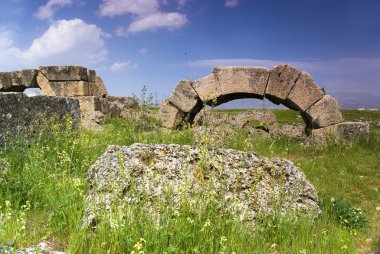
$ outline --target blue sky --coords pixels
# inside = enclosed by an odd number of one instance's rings
[[[105,82],[110,94],[118,96],[138,94],[144,85],[161,100],[167,97],[181,79],[197,79],[210,74],[213,66],[242,65],[271,67],[285,62],[310,73],[321,87],[338,99],[344,107],[380,107],[380,0],[191,0],[2,0],[0,4],[0,71],[36,68],[41,65],[81,65],[95,69]],[[250,105],[252,99],[244,104]]]

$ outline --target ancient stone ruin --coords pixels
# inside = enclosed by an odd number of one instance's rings
[[[218,67],[214,68],[211,74],[203,78],[194,81],[186,80],[180,81],[168,99],[163,102],[160,108],[158,117],[163,127],[174,129],[179,127],[186,122],[192,123],[194,118],[205,105],[216,106],[235,99],[248,98],[267,99],[276,104],[281,104],[291,109],[299,111],[306,125],[306,130],[308,135],[312,135],[315,133],[330,133],[336,130],[348,129],[352,130],[354,125],[358,127],[356,133],[360,133],[367,132],[368,129],[358,123],[343,122],[343,118],[337,100],[325,93],[324,89],[320,88],[313,79],[310,74],[298,70],[288,65],[279,65],[270,70],[265,68],[257,67]],[[337,133],[344,133],[344,130]],[[335,128],[331,126],[340,126]]]
[[[0,92],[4,92],[3,97],[9,96],[5,92],[23,92],[29,88],[39,88],[41,96],[37,96],[33,101],[47,101],[54,104],[55,99],[44,99],[45,96],[64,97],[69,97],[78,100],[81,114],[82,125],[97,129],[102,128],[97,124],[104,120],[105,116],[119,117],[127,115],[130,110],[137,107],[137,103],[133,98],[127,97],[122,97],[108,96],[107,90],[101,78],[97,76],[95,71],[79,66],[41,66],[38,70],[34,69],[10,72],[0,72]],[[21,104],[17,107],[21,110],[25,108],[33,112],[34,110],[33,106],[28,104],[26,108],[25,104]],[[25,99],[24,96],[19,95]]]
[[[61,97],[39,96],[29,97],[25,94],[20,92],[13,92],[11,93],[0,93],[0,147],[2,147],[5,139],[21,136],[25,137],[38,136],[41,129],[44,130],[43,125],[52,118],[56,121],[66,122],[68,117],[70,117],[74,128],[80,119],[79,102],[73,98]]]
[[[220,212],[232,211],[237,220],[254,222],[260,214],[270,213],[277,209],[283,213],[304,213],[315,219],[321,212],[315,188],[306,178],[302,171],[290,161],[285,159],[269,159],[254,153],[249,153],[228,149],[207,149],[206,153],[202,149],[185,145],[162,145],[134,144],[130,146],[108,146],[105,152],[93,165],[87,173],[87,178],[91,187],[86,199],[86,209],[84,222],[88,225],[93,225],[98,221],[102,219],[103,209],[110,210],[114,207],[127,207],[134,204],[141,204],[140,209],[146,209],[155,216],[160,214],[159,208],[161,203],[165,207],[172,204],[177,208],[184,200],[191,203],[202,195],[209,196],[201,199],[209,203],[212,194],[220,206]],[[205,162],[202,177],[199,177],[200,163],[202,155]],[[147,200],[148,206],[146,208],[143,200]]]

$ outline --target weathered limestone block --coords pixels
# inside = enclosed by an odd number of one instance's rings
[[[23,93],[0,93],[0,142],[1,144],[5,136],[9,135],[12,137],[22,134],[29,135],[36,134],[38,135],[40,128],[46,128],[49,126],[41,126],[40,122],[46,119],[53,117],[58,121],[63,121],[67,115],[71,117],[76,124],[80,119],[79,101],[77,100],[69,98],[59,97],[39,96],[29,97]],[[34,129],[33,133],[29,132],[32,126]]]
[[[103,102],[104,100],[107,108],[107,112],[103,111],[103,112],[108,115],[112,117],[126,117],[130,115],[130,111],[137,108],[138,107],[138,103],[135,98],[129,97],[106,96],[106,98],[102,98]]]
[[[0,72],[0,90],[1,92],[6,91],[10,88],[11,88],[12,84],[12,77],[10,73],[11,72]]]
[[[323,98],[316,103],[304,112],[300,112],[307,124],[307,128],[316,129],[329,126],[335,124],[339,123],[343,121],[342,113],[341,113],[339,105],[336,99],[335,99],[329,95],[324,95]]]
[[[252,121],[257,121],[263,123],[263,127],[269,131],[267,132],[273,132],[276,128],[277,130],[277,122],[276,117],[271,111],[267,110],[261,110],[255,109],[257,110],[251,110],[240,113],[235,117],[235,121],[236,123],[239,127],[243,127]]]
[[[55,96],[75,97],[76,96],[89,96],[90,92],[89,83],[85,81],[63,81],[55,82],[49,81],[49,85]]]
[[[234,94],[248,94],[254,97],[259,98],[263,98],[269,75],[269,70],[265,68],[257,67],[216,67],[213,71],[217,76],[220,84],[221,90],[223,95]]]
[[[218,101],[214,101],[223,94],[222,93],[217,76],[213,73],[201,79],[197,80],[192,83],[194,89],[202,101],[202,102],[207,104],[210,105],[218,105]]]
[[[162,103],[157,116],[159,121],[161,122],[161,126],[166,128],[173,129],[180,127],[184,120],[186,116],[184,112],[183,112],[172,104],[169,100],[164,100]]]
[[[318,101],[324,96],[325,92],[316,84],[311,75],[305,72],[302,72],[300,77],[287,97],[286,102],[290,107],[300,111],[305,111],[311,106]]]
[[[32,69],[28,69],[24,70],[11,72],[12,80],[12,88],[10,88],[14,91],[18,90],[21,92],[25,90],[27,88],[38,88],[38,85],[36,79],[38,72],[38,70]]]
[[[193,88],[190,81],[186,80],[181,80],[174,90],[169,98],[169,101],[184,112],[187,113],[191,113],[195,111],[196,111],[203,106],[201,100],[198,95]]]
[[[283,137],[294,140],[299,141],[301,141],[305,139],[306,137],[305,127],[303,125],[297,124],[284,124],[284,125],[277,129],[272,133],[274,137]]]
[[[89,92],[91,96],[95,96],[105,98],[108,94],[107,90],[101,78],[102,77],[96,76],[93,78],[91,78],[90,85],[90,90]]]
[[[262,216],[279,212],[287,216],[305,215],[311,220],[317,218],[321,213],[316,189],[307,179],[303,171],[288,160],[279,158],[269,159],[254,153],[247,153],[231,149],[203,148],[196,148],[185,145],[162,145],[134,144],[130,146],[108,146],[104,153],[89,170],[86,175],[90,188],[85,198],[86,206],[83,221],[84,226],[95,226],[101,222],[104,217],[99,216],[109,207],[127,207],[131,204],[138,204],[141,210],[159,216],[162,204],[172,206],[176,209],[187,202],[194,204],[196,210],[208,205],[208,200],[203,198],[205,193],[214,200],[218,200],[219,208],[221,213],[229,213],[235,221],[252,222],[252,230],[260,230],[254,226]],[[199,180],[200,161],[204,161],[204,168],[201,181]],[[142,196],[147,198],[148,202],[140,202]]]
[[[41,95],[46,96],[55,96],[55,93],[51,87],[48,80],[45,75],[40,72],[39,72],[36,79],[37,81],[38,86],[41,90],[40,89]]]
[[[101,98],[93,96],[82,96],[78,97],[75,97],[78,99],[80,106],[81,115],[81,119],[85,121],[93,121],[97,123],[99,123],[103,122],[105,117],[103,112],[105,112],[105,107],[104,102]]]
[[[37,88],[38,86],[36,81],[36,77],[38,73],[38,70],[32,69],[28,69],[26,70],[10,72],[0,72],[0,91],[3,92],[22,92],[27,88]]]
[[[89,73],[87,68],[79,66],[41,66],[39,70],[44,74],[49,81],[89,81]]]
[[[340,140],[350,140],[359,136],[364,135],[368,135],[370,126],[368,122],[341,122],[343,123],[336,124],[326,127],[318,129],[312,130],[311,133],[312,137],[325,141],[331,139],[339,141]]]
[[[269,78],[267,86],[265,93],[266,97],[274,103],[279,104],[285,100],[301,74],[301,72],[294,68],[288,65],[278,65],[272,69]]]

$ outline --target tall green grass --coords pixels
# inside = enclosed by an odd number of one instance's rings
[[[379,186],[380,172],[380,129],[372,129],[370,138],[357,140],[351,144],[335,144],[325,147],[305,147],[294,141],[283,139],[253,139],[243,132],[237,131],[233,137],[225,139],[223,146],[240,150],[253,151],[268,157],[284,157],[292,160],[303,169],[308,178],[316,187],[320,194],[323,213],[315,222],[290,217],[268,216],[259,219],[253,231],[251,223],[235,222],[229,214],[221,214],[214,202],[195,210],[184,203],[176,210],[169,207],[163,210],[158,222],[152,214],[141,208],[143,203],[131,206],[113,215],[105,213],[107,220],[102,220],[96,229],[83,227],[82,222],[85,206],[85,198],[88,188],[84,174],[102,153],[108,144],[125,145],[136,143],[169,143],[198,145],[190,129],[171,131],[155,128],[144,128],[148,124],[154,125],[154,121],[137,121],[133,119],[108,119],[104,125],[104,132],[99,133],[83,130],[73,131],[70,125],[48,122],[46,128],[50,130],[31,140],[21,138],[9,140],[0,152],[0,160],[8,164],[0,173],[0,244],[8,244],[18,247],[30,246],[44,239],[49,239],[71,253],[136,253],[140,251],[146,253],[260,253],[356,253],[359,249],[374,248],[380,231],[380,215],[374,208],[380,204]],[[363,220],[354,220],[347,225],[344,220],[352,211],[363,208]],[[334,201],[343,199],[343,204],[336,205]],[[289,117],[287,112],[285,118]]]

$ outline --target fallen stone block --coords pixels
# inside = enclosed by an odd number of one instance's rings
[[[312,129],[316,129],[325,127],[342,122],[343,120],[342,114],[338,103],[336,99],[335,99],[329,95],[324,95],[322,99],[317,102],[304,112],[301,112],[301,114],[304,119],[306,124],[307,124],[307,128]]]
[[[112,117],[128,117],[132,109],[133,110],[134,110],[138,108],[138,104],[137,100],[131,97],[107,96],[106,98],[102,98],[103,102],[104,100],[107,108],[108,109],[104,113]]]
[[[318,196],[314,187],[307,179],[302,170],[286,159],[269,159],[254,153],[250,153],[228,149],[207,149],[175,144],[162,145],[134,144],[130,146],[109,146],[88,171],[87,178],[90,188],[86,198],[86,208],[83,220],[83,226],[95,226],[104,219],[110,219],[101,216],[112,207],[120,207],[120,216],[127,212],[121,209],[136,206],[143,211],[147,211],[154,218],[169,206],[175,209],[184,204],[190,203],[194,205],[193,209],[205,209],[211,200],[219,205],[220,213],[233,216],[233,220],[251,222],[254,229],[256,219],[263,218],[259,215],[278,214],[289,216],[307,215],[310,220],[315,219],[321,212],[318,202]],[[200,164],[203,159],[203,168],[200,172]]]
[[[369,133],[370,126],[368,122],[344,122],[336,124],[324,128],[316,129],[311,131],[311,136],[315,138],[330,141],[328,140],[333,140],[337,141],[342,140],[351,140],[359,136],[368,135]]]
[[[175,106],[168,100],[164,100],[162,103],[157,115],[158,120],[161,122],[161,126],[167,128],[171,129],[175,129],[181,127],[186,116],[187,115]]]
[[[257,110],[251,110],[240,113],[235,117],[235,123],[241,128],[248,124],[249,122],[253,121],[257,121],[263,124],[263,129],[265,129],[270,133],[277,129],[277,122],[276,117],[271,111],[267,110],[261,110],[255,109]]]

